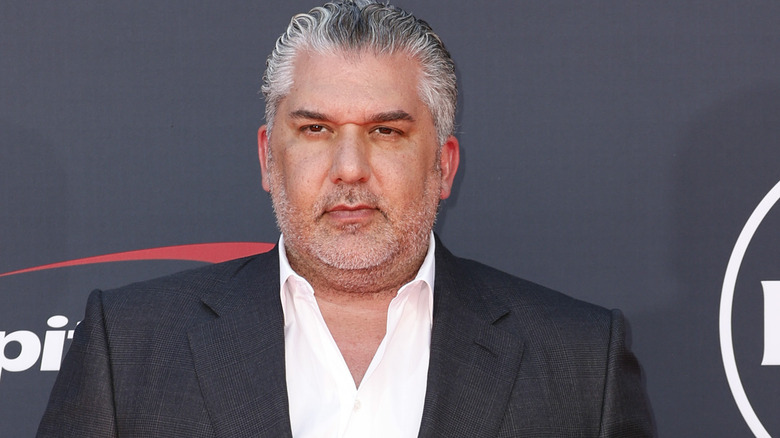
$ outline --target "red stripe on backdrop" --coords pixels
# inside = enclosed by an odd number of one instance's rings
[[[0,274],[1,277],[24,273],[58,268],[100,263],[147,260],[174,260],[197,261],[209,263],[216,263],[259,253],[267,252],[276,245],[272,243],[250,242],[220,242],[216,243],[194,244],[145,249],[95,256],[33,267]]]

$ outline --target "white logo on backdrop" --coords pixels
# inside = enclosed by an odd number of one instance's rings
[[[737,367],[733,347],[731,318],[736,281],[745,253],[757,229],[766,216],[780,198],[780,182],[769,191],[750,216],[739,236],[733,250],[727,267],[722,290],[719,320],[721,351],[726,374],[733,395],[740,411],[754,435],[759,438],[771,438],[752,408],[742,384]],[[762,365],[780,365],[780,322],[769,315],[778,315],[780,311],[780,282],[772,281],[763,281],[762,285],[764,293],[764,313],[765,317],[764,332],[764,353]]]
[[[56,330],[47,330],[42,341],[36,333],[28,330],[19,330],[10,332],[0,331],[0,379],[3,371],[20,372],[30,369],[40,360],[40,371],[59,371],[64,351],[65,340],[73,338],[74,330],[63,329],[68,323],[68,318],[62,315],[54,315],[47,320],[48,327]],[[20,353],[15,357],[6,357],[5,348],[9,343],[19,343]]]
[[[274,243],[250,242],[216,242],[212,243],[193,244],[152,248],[114,253],[71,260],[28,268],[0,274],[0,278],[8,276],[52,269],[63,268],[100,263],[147,260],[183,260],[216,263],[268,251],[274,247]],[[55,330],[47,330],[43,338],[29,330],[19,330],[8,332],[0,329],[0,380],[4,371],[13,372],[20,372],[32,369],[40,358],[40,371],[58,371],[61,365],[66,338],[72,340],[74,331],[64,329],[68,322],[68,318],[62,315],[54,315],[47,320],[48,327]],[[8,357],[5,350],[8,344],[18,344],[19,352],[17,356]]]

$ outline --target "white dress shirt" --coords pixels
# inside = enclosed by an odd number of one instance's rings
[[[386,333],[373,358],[358,388],[322,316],[310,284],[290,268],[284,247],[283,235],[279,242],[281,300],[284,316],[286,379],[292,429],[294,438],[324,437],[343,438],[417,437],[419,431],[426,389],[432,319],[435,262],[434,258],[435,242],[432,233],[428,252],[415,279],[403,286],[391,302],[388,309]]]

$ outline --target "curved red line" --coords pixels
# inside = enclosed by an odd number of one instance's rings
[[[145,249],[95,256],[33,267],[0,274],[1,277],[30,272],[73,266],[112,262],[148,260],[176,260],[197,261],[209,263],[216,263],[259,253],[267,252],[275,246],[271,243],[251,242],[221,242],[217,243],[193,244]]]

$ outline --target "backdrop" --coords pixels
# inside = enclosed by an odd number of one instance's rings
[[[397,3],[428,21],[439,32],[457,63],[461,90],[458,128],[463,158],[453,197],[446,202],[436,228],[452,251],[603,306],[621,308],[630,322],[635,353],[641,361],[660,436],[780,437],[780,260],[780,193],[772,190],[780,179],[780,2],[693,0],[682,2],[611,1],[401,1]],[[263,249],[230,242],[274,243],[278,237],[267,195],[261,190],[255,131],[263,121],[263,102],[258,92],[265,59],[292,14],[315,6],[309,0],[279,2],[136,1],[132,2],[0,2],[0,275],[0,437],[33,436],[72,331],[82,316],[86,297],[92,288],[107,288]]]

